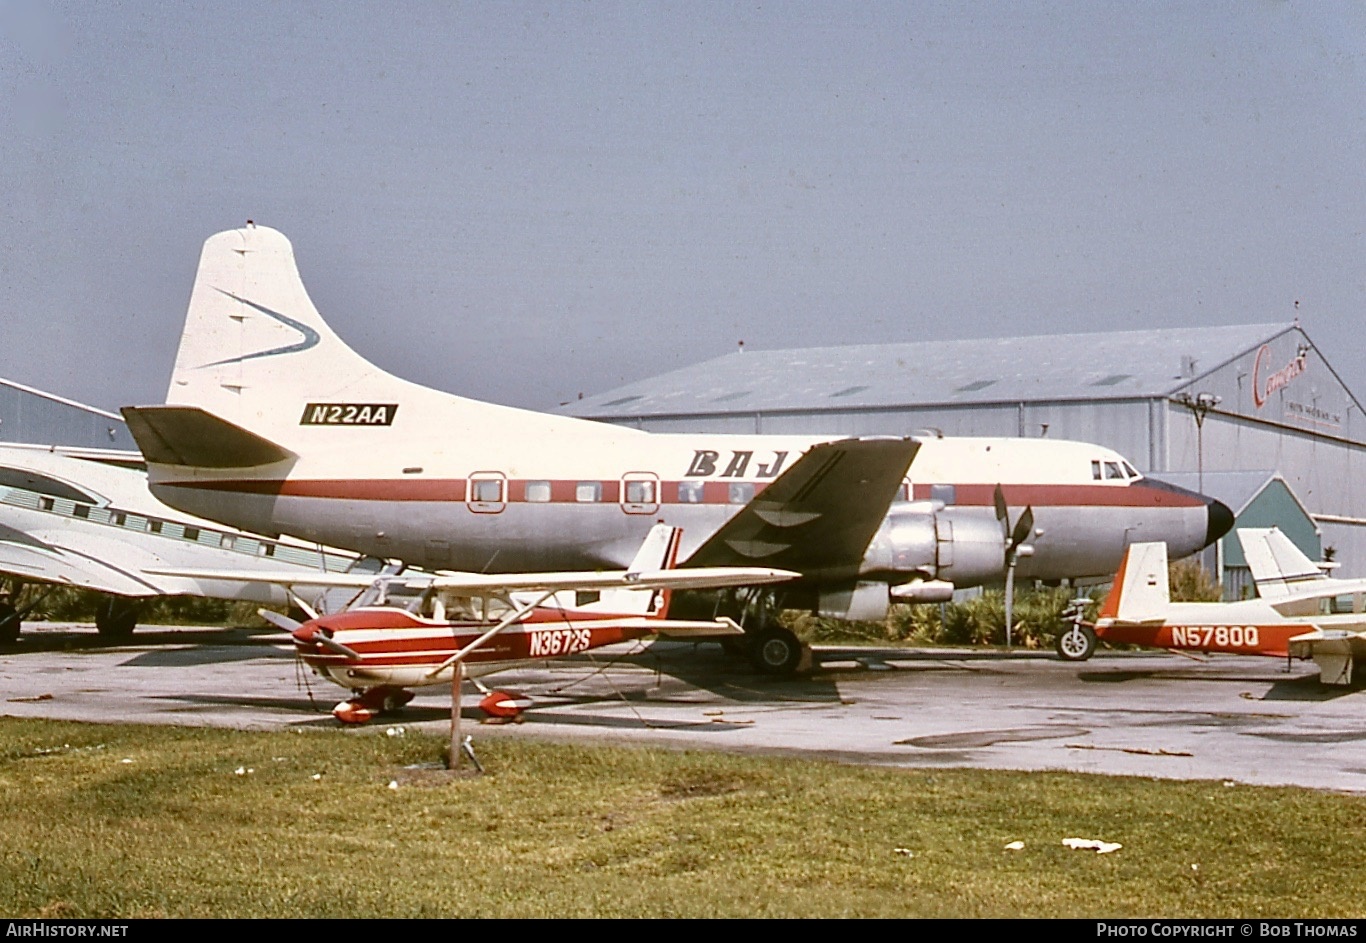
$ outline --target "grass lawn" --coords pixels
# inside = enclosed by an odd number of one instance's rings
[[[444,739],[376,729],[258,732],[0,719],[0,914],[11,917],[653,917],[1360,917],[1366,892],[1365,798],[1304,790],[1077,775],[954,770],[900,770],[658,749],[583,747],[498,738],[480,744],[486,775],[452,779],[419,765],[438,763]],[[1063,847],[1069,836],[1123,843],[1108,855]]]

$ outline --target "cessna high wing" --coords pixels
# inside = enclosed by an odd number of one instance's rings
[[[292,599],[282,588],[253,579],[254,572],[286,570],[293,572],[302,592],[305,579],[357,566],[354,555],[323,551],[298,542],[261,538],[165,507],[148,492],[145,474],[138,470],[73,457],[54,449],[0,445],[0,578],[8,582],[9,599],[0,602],[0,641],[11,642],[19,636],[21,619],[42,597],[18,610],[18,590],[27,583],[80,587],[109,594],[97,610],[96,623],[101,636],[123,638],[134,630],[140,601],[159,595],[188,595],[286,605]],[[216,579],[158,575],[151,570],[169,566],[231,569]]]
[[[763,585],[796,579],[799,573],[764,567],[676,568],[680,531],[661,524],[653,526],[626,570],[511,574],[429,573],[388,575],[370,580],[343,573],[329,577],[330,586],[368,588],[346,610],[300,623],[266,610],[261,614],[292,634],[297,653],[317,674],[351,691],[351,697],[335,706],[333,715],[345,724],[365,723],[378,713],[398,709],[413,696],[410,688],[451,683],[458,662],[471,679],[530,661],[566,656],[655,634],[672,638],[715,639],[743,635],[741,627],[725,615],[702,621],[666,618],[670,591]],[[480,705],[494,716],[514,716],[520,709],[520,697],[492,690]],[[268,577],[290,586],[300,577],[288,571]]]
[[[1076,442],[998,438],[850,439],[837,436],[659,434],[478,402],[411,383],[379,370],[346,345],[325,323],[304,290],[290,242],[278,231],[251,225],[212,236],[205,243],[165,404],[122,410],[148,463],[152,491],[169,505],[257,532],[294,536],[422,566],[484,573],[625,566],[655,520],[684,528],[683,566],[760,565],[799,571],[802,580],[764,592],[750,613],[800,607],[842,618],[880,618],[891,602],[946,600],[955,589],[1016,577],[1047,580],[1108,575],[1134,540],[1163,540],[1178,557],[1197,551],[1229,530],[1233,515],[1221,503],[1145,477],[1109,448]]]
[[[1097,638],[1112,642],[1176,650],[1262,655],[1315,660],[1324,685],[1351,685],[1354,659],[1366,656],[1366,580],[1337,580],[1328,578],[1277,529],[1241,530],[1237,531],[1260,591],[1264,584],[1291,591],[1273,590],[1269,596],[1234,602],[1173,602],[1170,598],[1166,546],[1157,542],[1131,545],[1092,629],[1077,618],[1058,645],[1065,658],[1089,658]]]

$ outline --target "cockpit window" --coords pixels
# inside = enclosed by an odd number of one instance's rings
[[[1127,460],[1123,462],[1123,466],[1131,479],[1136,479],[1142,476],[1134,468]]]
[[[1094,480],[1102,480],[1101,462],[1097,460],[1091,461],[1092,476]]]
[[[1106,480],[1117,479],[1125,479],[1124,473],[1117,462],[1107,461],[1105,464],[1105,476]]]
[[[75,488],[61,481],[25,470],[0,467],[0,486],[30,491],[57,498],[65,499],[84,504],[97,504],[98,500],[90,494]]]

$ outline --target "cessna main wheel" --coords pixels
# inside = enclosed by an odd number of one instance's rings
[[[789,630],[780,626],[770,626],[754,633],[750,643],[749,653],[751,662],[757,671],[765,675],[784,676],[795,673],[802,659],[803,647],[799,639]]]
[[[1056,651],[1061,658],[1068,661],[1085,661],[1093,656],[1096,646],[1096,636],[1094,631],[1090,626],[1073,624],[1057,636]]]

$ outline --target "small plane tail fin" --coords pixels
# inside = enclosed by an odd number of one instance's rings
[[[1262,598],[1271,599],[1286,597],[1296,590],[1306,588],[1318,581],[1328,578],[1321,568],[1311,560],[1279,528],[1243,528],[1238,530],[1238,537],[1258,592]]]
[[[646,573],[675,568],[683,529],[659,523],[652,527],[627,569],[628,573]],[[670,590],[660,590],[653,593],[635,589],[623,588],[602,591],[600,605],[603,609],[622,614],[656,615],[662,618],[667,613]]]
[[[1132,544],[1127,548],[1111,589],[1098,615],[1098,622],[1145,623],[1162,621],[1170,603],[1170,594],[1167,563],[1167,545],[1162,542]]]

